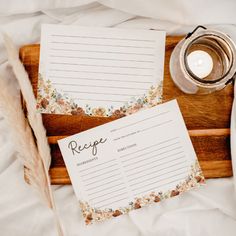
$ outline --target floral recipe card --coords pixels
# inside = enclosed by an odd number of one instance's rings
[[[119,117],[134,113],[142,108],[154,106],[161,101],[164,62],[165,42],[165,31],[121,29],[111,28],[98,28],[61,25],[43,25],[41,35],[40,61],[38,85],[37,100],[37,109],[43,113],[69,114],[76,115],[83,114],[91,116],[117,116]]]
[[[100,221],[127,213],[132,210],[141,208],[148,204],[159,202],[163,200],[180,194],[204,183],[204,179],[195,153],[176,100],[171,101],[114,121],[66,138],[58,141],[75,193],[80,203],[86,224],[90,224],[96,221]]]

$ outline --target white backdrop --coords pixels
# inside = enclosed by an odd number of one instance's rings
[[[0,0],[0,29],[8,33],[19,47],[26,44],[40,42],[40,27],[42,23],[71,24],[93,26],[104,26],[129,28],[162,29],[166,30],[168,34],[179,34],[189,32],[197,24],[203,24],[213,28],[217,28],[227,32],[236,40],[236,12],[236,1],[232,0],[187,0],[144,0],[103,0],[99,3],[88,0],[41,0]],[[121,235],[126,236],[147,236],[168,235],[193,236],[197,235],[236,236],[236,199],[234,193],[234,182],[232,177],[226,179],[208,180],[207,185],[197,190],[191,191],[181,196],[138,210],[134,211],[127,215],[92,226],[85,226],[79,207],[71,186],[55,186],[54,191],[56,202],[66,235],[73,236],[90,236],[94,235],[101,236],[116,236]],[[23,175],[23,168],[16,158],[14,145],[11,141],[11,127],[7,127],[0,107],[0,236],[55,236],[56,232],[51,212],[42,204],[31,187],[24,182]],[[8,63],[4,47],[0,36],[0,75],[8,78],[10,83],[14,77]],[[236,141],[235,107],[232,113],[231,129],[232,133],[232,144]],[[236,147],[232,146],[233,161],[236,154]]]

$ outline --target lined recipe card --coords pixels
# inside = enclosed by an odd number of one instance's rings
[[[80,203],[85,220],[87,224],[118,216],[129,212],[134,209],[138,209],[148,204],[160,201],[180,194],[203,183],[204,179],[195,153],[176,100],[171,101],[106,124],[58,141],[75,193]]]
[[[43,113],[70,114],[74,115],[83,114],[94,116],[125,116],[143,108],[155,105],[161,101],[164,62],[165,42],[165,31],[141,30],[106,28],[98,28],[63,25],[43,25],[41,35],[40,60],[38,86],[37,109]]]

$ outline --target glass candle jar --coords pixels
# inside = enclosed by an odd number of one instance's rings
[[[232,81],[236,73],[236,46],[229,36],[219,31],[209,30],[202,26],[198,26],[194,31],[190,33],[176,45],[171,55],[170,62],[170,70],[171,76],[174,82],[183,92],[191,94],[206,94],[223,88],[231,81]],[[200,31],[199,28],[203,28]]]

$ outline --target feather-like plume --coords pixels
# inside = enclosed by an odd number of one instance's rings
[[[20,86],[21,91],[23,98],[26,103],[27,112],[28,112],[27,116],[31,127],[33,131],[36,138],[39,153],[45,163],[45,167],[49,170],[51,159],[50,150],[46,136],[46,132],[43,125],[42,121],[42,117],[40,113],[36,111],[36,102],[31,84],[27,73],[23,65],[20,60],[18,51],[11,40],[8,35],[4,34],[3,36],[6,49],[7,49],[9,63],[11,64],[12,68]]]
[[[50,149],[48,143],[45,129],[42,122],[42,115],[36,111],[36,102],[28,75],[20,61],[18,51],[9,37],[5,33],[3,37],[8,54],[8,58],[20,86],[21,92],[27,108],[27,121],[25,117],[20,101],[16,101],[9,95],[10,93],[5,89],[1,91],[2,101],[5,101],[5,110],[7,114],[7,119],[9,120],[9,124],[14,126],[16,141],[20,158],[27,169],[26,176],[32,186],[36,188],[43,198],[48,207],[54,211],[59,236],[63,235],[62,229],[57,212],[50,183],[49,170],[51,160]],[[3,79],[1,79],[0,87],[3,88],[7,87]],[[11,104],[9,107],[9,100],[14,106],[14,110]]]

